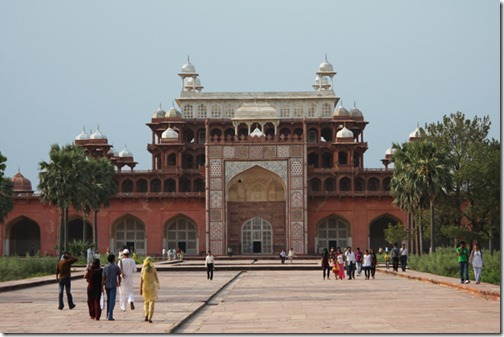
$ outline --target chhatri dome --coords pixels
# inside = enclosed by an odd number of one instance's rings
[[[32,188],[31,181],[23,176],[18,169],[18,173],[15,174],[11,179],[13,186],[12,188],[13,192],[33,192]]]
[[[334,117],[350,116],[350,115],[349,111],[344,108],[342,104],[342,100],[340,100],[339,105],[334,111],[333,116]]]
[[[89,140],[90,138],[88,134],[86,132],[84,127],[83,130],[80,134],[75,137],[75,140]]]
[[[353,138],[354,136],[353,132],[344,126],[341,130],[337,132],[336,137],[337,138]]]
[[[161,138],[164,139],[177,140],[179,135],[178,134],[175,130],[170,127],[169,127],[162,133]]]

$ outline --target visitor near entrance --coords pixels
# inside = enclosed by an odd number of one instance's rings
[[[323,279],[325,280],[327,273],[327,278],[329,281],[330,277],[330,273],[329,254],[327,248],[324,248],[321,258],[321,266],[323,270]]]
[[[402,271],[405,272],[406,270],[408,254],[408,250],[405,245],[406,244],[402,244],[402,246],[400,250],[400,260]]]
[[[475,243],[473,246],[473,251],[472,249],[469,259],[469,263],[473,264],[473,269],[475,277],[476,284],[480,283],[481,272],[483,267],[483,256],[482,252],[479,248],[479,244]]]
[[[378,263],[376,255],[373,249],[372,250],[371,248],[370,253],[372,257],[371,262],[371,275],[372,279],[376,279],[375,278],[376,267]]]
[[[364,269],[365,279],[368,280],[369,280],[371,271],[372,257],[367,249],[366,249],[364,254],[363,257],[363,263],[362,265]]]
[[[63,294],[64,289],[66,292],[69,309],[73,309],[75,306],[71,292],[71,265],[79,260],[75,257],[71,256],[69,252],[64,252],[62,258],[58,263],[56,269],[56,279],[59,283],[59,304],[58,309],[60,310],[64,309]]]
[[[465,241],[460,241],[459,246],[456,250],[456,251],[458,258],[458,267],[459,267],[461,283],[466,284],[470,283],[468,275],[468,262],[469,256],[468,250],[465,246]]]
[[[284,264],[285,262],[286,257],[286,253],[284,249],[282,249],[279,256],[280,256],[281,263]]]
[[[393,271],[398,272],[399,263],[399,259],[400,253],[399,249],[397,246],[397,244],[394,244],[392,249],[391,252],[392,261],[393,267]]]
[[[115,255],[111,253],[108,257],[108,264],[104,267],[102,280],[102,284],[105,288],[107,296],[107,319],[113,321],[114,319],[113,315],[113,311],[115,306],[116,299],[117,287],[121,287],[121,271],[119,267],[115,262]]]
[[[102,310],[100,304],[100,299],[102,295],[103,291],[102,278],[103,269],[101,268],[99,259],[95,259],[92,264],[89,270],[86,272],[85,277],[88,283],[87,290],[87,294],[88,298],[87,301],[89,313],[91,319],[100,320]]]
[[[141,272],[140,293],[143,297],[144,301],[144,311],[145,317],[144,321],[148,321],[149,323],[153,323],[152,318],[154,313],[155,303],[157,299],[157,292],[160,288],[160,285],[156,269],[153,264],[151,256],[145,258]]]
[[[121,270],[122,281],[119,290],[119,302],[121,311],[126,311],[127,302],[129,303],[131,310],[135,310],[134,300],[133,277],[133,273],[136,272],[136,264],[134,260],[129,257],[130,253],[128,249],[123,249],[123,258],[119,262],[119,267]]]
[[[207,271],[207,279],[212,280],[213,280],[214,262],[214,257],[210,251],[209,250],[205,260],[205,267]]]
[[[355,257],[355,263],[357,271],[357,276],[360,276],[362,269],[362,262],[363,256],[362,252],[361,252],[359,247],[356,248]]]
[[[294,255],[294,249],[292,248],[291,247],[288,254],[288,258],[290,261],[290,263],[293,263]]]
[[[356,259],[354,251],[353,253],[351,247],[347,247],[347,251],[345,254],[346,259],[347,263],[347,272],[348,278],[349,280],[354,279],[355,279],[355,267]]]
[[[345,260],[345,256],[342,252],[340,247],[337,247],[336,254],[336,259],[338,263],[338,276],[342,281],[345,277],[345,270],[344,266]]]

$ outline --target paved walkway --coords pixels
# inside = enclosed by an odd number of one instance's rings
[[[390,273],[380,270],[374,280],[365,280],[363,275],[355,280],[323,280],[315,261],[295,261],[294,266],[313,266],[314,270],[296,270],[274,261],[257,263],[253,265],[277,265],[276,270],[233,270],[233,266],[249,266],[251,261],[218,261],[214,280],[208,281],[204,272],[193,269],[202,265],[197,261],[187,261],[177,266],[191,268],[186,271],[169,270],[172,265],[158,265],[169,269],[159,272],[161,287],[152,324],[143,322],[143,303],[141,295],[136,295],[136,310],[123,312],[116,303],[115,321],[94,321],[89,319],[86,302],[86,282],[82,277],[83,271],[75,271],[72,283],[72,293],[77,307],[70,311],[67,306],[62,312],[57,309],[58,285],[53,283],[0,292],[0,332],[7,333],[194,333],[501,333],[501,315],[499,286],[484,284],[459,285],[457,279],[445,278],[413,271]],[[5,287],[25,281],[0,282],[0,291]],[[137,290],[139,283],[139,273],[135,273],[135,283]],[[473,288],[487,292],[487,296],[477,291],[467,292]],[[54,276],[44,278],[49,282]],[[452,283],[442,284],[447,279]]]

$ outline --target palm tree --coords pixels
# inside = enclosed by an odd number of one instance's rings
[[[66,248],[67,239],[68,211],[69,207],[77,203],[77,192],[84,184],[83,175],[81,171],[85,164],[85,157],[82,148],[74,145],[66,145],[61,148],[58,144],[53,144],[49,153],[50,162],[41,161],[39,164],[40,171],[38,188],[41,192],[41,201],[49,204],[59,209],[60,217],[60,226],[58,242],[60,252]]]

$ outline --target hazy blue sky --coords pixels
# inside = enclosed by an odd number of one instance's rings
[[[335,93],[349,110],[355,101],[369,123],[364,134],[369,147],[365,155],[365,166],[371,168],[383,167],[380,160],[392,142],[404,142],[417,125],[441,120],[444,114],[461,111],[469,117],[489,115],[492,122],[490,137],[500,138],[500,4],[497,0],[359,1],[275,1],[271,0],[235,1],[8,1],[0,0],[0,152],[8,158],[6,174],[11,177],[19,170],[36,185],[38,181],[38,162],[48,159],[49,145],[71,143],[83,128],[95,130],[97,125],[119,152],[126,145],[139,163],[136,169],[150,169],[151,159],[145,147],[151,139],[150,129],[146,125],[161,101],[166,110],[180,93],[180,80],[177,74],[189,53],[206,91],[310,91],[319,65],[327,54],[337,73],[334,80]]]

